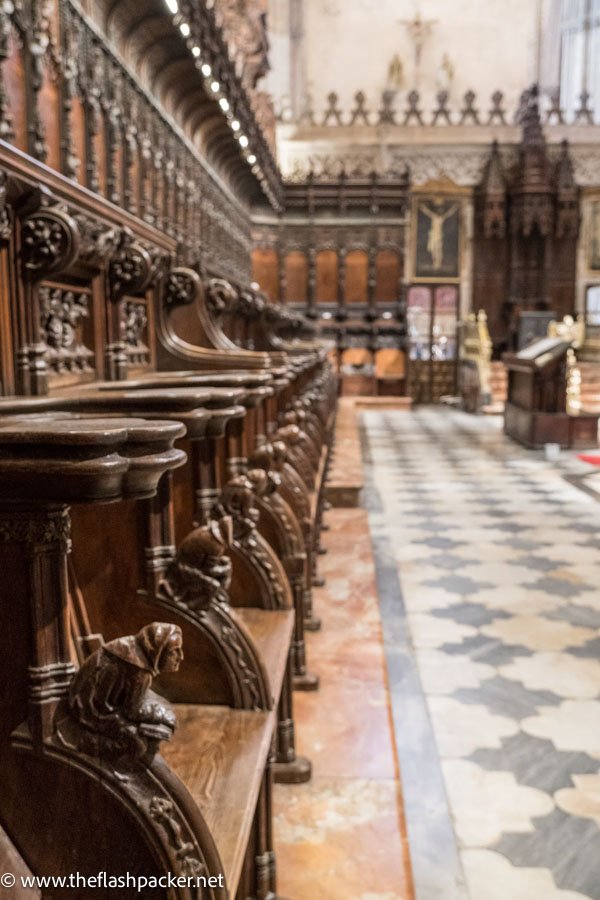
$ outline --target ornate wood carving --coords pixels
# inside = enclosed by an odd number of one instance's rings
[[[217,503],[213,509],[212,515],[218,519],[224,515],[229,516],[233,524],[233,535],[234,547],[241,552],[266,588],[270,606],[274,608],[283,608],[287,602],[280,572],[275,567],[275,558],[272,551],[257,531],[257,526],[260,516],[256,501],[256,495],[265,496],[270,489],[270,483],[266,473],[260,468],[231,478],[224,487]]]
[[[89,297],[87,293],[43,286],[39,288],[37,293],[40,311],[41,338],[47,348],[45,359],[47,364],[53,372],[59,375],[69,372],[89,373],[93,371],[93,351],[86,347],[82,341],[81,326],[83,320],[89,317]]]
[[[5,172],[0,169],[0,241],[7,241],[11,238],[12,228],[7,202],[8,186],[8,178]]]
[[[227,593],[231,579],[231,561],[225,553],[231,542],[231,520],[222,517],[213,520],[207,525],[195,529],[186,536],[179,546],[175,557],[166,570],[165,577],[159,589],[159,595],[181,606],[194,612],[207,609],[212,602],[228,603]]]
[[[29,544],[37,546],[48,546],[57,545],[62,548],[62,552],[67,552],[70,546],[71,536],[71,522],[66,510],[62,510],[53,515],[39,517],[21,516],[0,516],[0,542],[8,543]]]
[[[77,178],[81,164],[75,148],[72,123],[73,101],[78,96],[80,73],[80,67],[83,63],[79,56],[79,51],[81,44],[81,31],[78,20],[71,16],[68,3],[62,3],[60,7],[62,47],[61,63],[62,69],[62,105],[61,144],[62,166],[64,174],[71,178]]]
[[[504,238],[506,231],[506,183],[497,142],[495,141],[492,146],[492,151],[486,166],[480,190],[483,233],[486,238]]]
[[[14,133],[12,124],[12,120],[8,112],[8,98],[3,76],[3,70],[4,64],[9,54],[9,45],[12,28],[12,15],[15,9],[13,0],[0,0],[0,139],[11,141],[14,137]]]
[[[47,156],[46,135],[40,112],[40,93],[44,83],[44,68],[50,47],[51,27],[51,19],[53,12],[53,4],[47,0],[30,0],[30,19],[26,33],[30,77],[28,83],[28,89],[30,104],[28,129],[29,133],[29,148],[32,155],[43,162]]]
[[[183,658],[181,630],[173,624],[154,623],[145,627],[136,635],[117,639],[96,650],[84,663],[71,682],[65,708],[57,710],[57,735],[64,745],[94,757],[151,763],[161,741],[170,739],[176,727],[175,715],[166,701],[149,691],[153,678],[160,673],[177,671]]]
[[[190,304],[194,302],[197,296],[198,292],[202,288],[201,280],[195,272],[186,268],[182,268],[169,271],[165,279],[163,293],[164,302],[167,307],[173,307]]]
[[[150,351],[145,341],[148,323],[147,307],[145,303],[127,300],[123,308],[123,318],[124,336],[129,365],[144,365],[150,362]]]
[[[572,161],[569,152],[568,143],[565,139],[562,144],[560,156],[556,165],[555,183],[556,187],[556,213],[555,232],[558,239],[569,238],[576,239],[578,235],[580,222],[579,201],[579,189],[575,180]]]
[[[219,325],[223,317],[234,308],[237,298],[237,292],[230,282],[219,278],[210,278],[206,287],[206,305],[211,316],[216,325]]]
[[[173,604],[181,609],[211,635],[230,681],[236,706],[249,709],[270,709],[273,703],[255,649],[230,615],[228,590],[231,582],[232,566],[227,552],[233,541],[232,523],[230,517],[220,514],[209,520],[208,524],[195,529],[187,535],[178,547],[175,557],[169,564],[157,591],[157,598],[167,605]]]
[[[154,796],[150,801],[148,809],[151,818],[162,826],[166,833],[169,842],[175,852],[175,856],[180,862],[180,874],[185,876],[194,877],[206,874],[206,868],[198,859],[195,844],[190,840],[186,840],[184,833],[184,826],[172,801],[164,797]]]
[[[110,259],[109,274],[110,297],[115,302],[125,295],[137,295],[142,293],[149,285],[154,274],[153,260],[149,252],[139,242],[134,240],[130,232],[123,229],[117,249]]]
[[[76,220],[67,213],[57,208],[45,207],[29,216],[23,221],[21,226],[22,256],[25,274],[28,279],[37,280],[59,271],[65,272],[76,259],[79,253],[80,237]]]
[[[579,196],[568,147],[565,143],[556,164],[551,160],[541,126],[537,89],[533,87],[522,95],[518,116],[523,132],[518,161],[507,174],[497,145],[493,145],[477,195],[476,208],[481,228],[476,229],[474,263],[474,305],[486,312],[496,351],[515,348],[518,320],[521,311],[553,310],[558,317],[573,313],[575,276],[576,243],[579,226]]]

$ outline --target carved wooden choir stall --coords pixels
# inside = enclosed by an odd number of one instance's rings
[[[321,627],[312,603],[312,587],[321,583],[317,569],[337,388],[324,346],[308,321],[270,302],[250,285],[250,204],[259,192],[277,209],[280,186],[269,148],[253,116],[251,76],[241,78],[229,59],[214,8],[181,2],[192,37],[235,106],[237,122],[252,139],[258,163],[249,163],[164,2],[150,2],[142,28],[126,2],[83,5],[64,0],[55,4],[22,3],[0,9],[0,559],[4,575],[0,611],[0,861],[11,860],[11,870],[45,876],[91,875],[182,876],[178,886],[148,885],[143,897],[269,899],[277,896],[271,803],[272,778],[285,784],[310,779],[311,762],[295,753],[293,691],[319,688],[306,653],[305,631]],[[79,888],[78,898],[114,896],[111,888]],[[54,888],[52,898],[74,895]],[[219,175],[211,165],[225,159]]]
[[[541,124],[537,87],[524,93],[519,114],[522,136],[517,160],[511,167],[503,159],[498,144],[494,142],[475,199],[476,226],[474,236],[473,308],[485,310],[496,357],[504,351],[518,350],[519,317],[528,312],[549,314],[543,324],[542,335],[550,319],[573,313],[575,305],[575,280],[577,245],[580,221],[580,199],[568,146],[565,140],[556,160],[550,156]]]

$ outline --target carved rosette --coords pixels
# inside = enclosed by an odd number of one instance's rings
[[[77,260],[80,244],[80,234],[76,220],[63,210],[48,207],[41,209],[24,220],[21,227],[22,259],[26,277],[37,280],[54,273],[66,271]]]
[[[123,231],[116,253],[111,258],[109,268],[109,282],[110,296],[113,301],[117,301],[125,295],[137,295],[143,293],[150,284],[155,271],[151,255],[140,243],[134,240],[128,231]]]
[[[172,270],[165,276],[163,287],[163,292],[164,304],[169,308],[193,303],[202,289],[202,282],[199,275],[193,270],[185,267],[180,267]]]

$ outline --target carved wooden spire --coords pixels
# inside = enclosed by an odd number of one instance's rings
[[[579,190],[575,178],[572,160],[569,151],[568,140],[563,140],[561,147],[561,153],[557,163],[555,172],[556,198],[556,238],[572,237],[576,238],[578,234],[580,218],[579,211]]]
[[[481,201],[480,207],[483,231],[486,238],[503,238],[506,231],[506,182],[499,150],[498,142],[494,140],[490,156],[485,167],[482,181],[479,190]]]
[[[553,205],[552,201],[553,189],[551,168],[541,124],[538,99],[538,88],[535,84],[524,96],[520,116],[523,131],[518,163],[512,188],[513,202],[512,229],[526,237],[536,228],[543,237],[548,236],[553,231]]]

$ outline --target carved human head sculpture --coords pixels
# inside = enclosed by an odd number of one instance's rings
[[[247,474],[247,478],[251,485],[255,495],[259,497],[264,497],[271,493],[276,489],[277,485],[273,485],[269,477],[269,473],[262,468],[250,468]]]
[[[278,429],[277,434],[278,439],[284,443],[288,447],[292,447],[300,443],[302,436],[301,432],[297,425],[293,424],[288,424]]]
[[[255,504],[254,488],[253,484],[246,475],[240,475],[231,479],[222,490],[220,498],[220,505],[225,512],[233,518],[233,530],[235,538],[239,540],[249,537],[256,529],[260,514]]]
[[[58,708],[56,730],[58,739],[67,747],[102,758],[123,760],[132,764],[139,760],[150,761],[162,740],[169,740],[177,726],[175,716],[168,703],[150,691],[153,678],[162,672],[177,672],[183,659],[182,633],[178,625],[155,622],[141,629],[137,634],[115,639],[99,648],[86,659],[71,681],[68,697]]]
[[[281,440],[272,441],[274,467],[277,472],[281,472],[287,460],[288,450],[285,441]]]
[[[271,443],[266,442],[252,452],[248,458],[249,471],[248,476],[253,484],[255,492],[258,496],[262,496],[272,494],[277,490],[281,483],[281,479],[277,465],[275,458],[275,451],[274,447]],[[259,470],[266,474],[266,480],[264,484],[259,481],[256,476],[251,475],[253,470]]]
[[[232,521],[230,516],[222,515],[213,519],[206,525],[194,529],[184,538],[179,546],[176,557],[169,565],[159,589],[159,596],[195,611],[207,608],[213,600],[228,603],[227,593],[231,580],[231,561],[226,552],[232,541]]]
[[[299,425],[299,414],[297,410],[289,409],[281,415],[280,420],[283,425]]]
[[[150,672],[154,677],[163,671],[173,672],[178,670],[183,658],[183,646],[181,629],[177,626],[169,623],[153,623],[144,627],[134,636],[119,638],[104,645],[104,651],[133,665]]]

